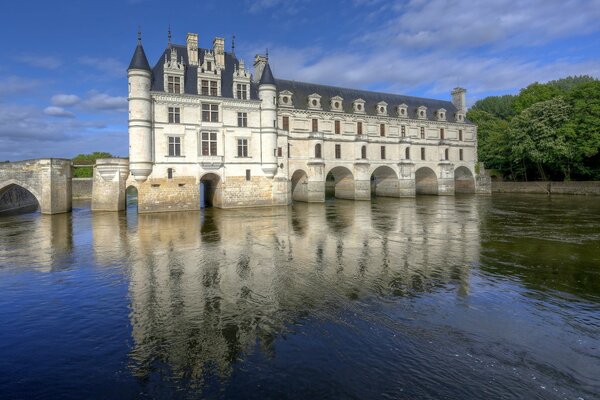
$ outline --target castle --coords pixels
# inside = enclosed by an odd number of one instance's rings
[[[454,88],[451,101],[437,100],[334,87],[275,78],[267,56],[256,55],[252,71],[233,52],[226,52],[223,38],[215,38],[211,49],[200,48],[197,34],[187,33],[186,45],[169,44],[156,64],[151,68],[144,51],[140,37],[128,70],[129,130],[129,177],[126,185],[138,188],[138,211],[196,210],[204,205],[225,208],[288,204],[292,201],[324,202],[328,188],[338,199],[369,200],[372,195],[395,197],[414,196],[418,194],[452,195],[458,192],[486,192],[490,189],[480,182],[477,164],[477,128],[465,118],[466,110],[465,89]]]

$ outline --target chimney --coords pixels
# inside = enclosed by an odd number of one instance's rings
[[[267,60],[266,56],[256,54],[254,62],[254,70],[253,81],[257,83],[260,81],[263,71],[267,62]]]
[[[189,65],[198,66],[198,33],[187,33],[187,37],[186,39]]]
[[[222,69],[225,67],[224,46],[224,38],[216,37],[215,37],[213,41],[213,47],[215,58],[215,63],[218,68]]]
[[[457,87],[452,90],[451,94],[452,98],[452,104],[460,111],[466,112],[467,111],[466,102],[466,89],[459,87]]]

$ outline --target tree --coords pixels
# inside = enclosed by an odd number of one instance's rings
[[[574,89],[583,84],[593,82],[598,80],[590,76],[586,75],[582,75],[580,76],[571,76],[557,80],[549,81],[547,85],[553,86],[559,89],[562,93],[567,93]]]
[[[561,91],[558,87],[545,84],[535,83],[530,85],[526,88],[521,90],[518,96],[514,100],[513,104],[514,112],[518,114],[535,104],[540,102],[549,100],[559,96],[563,93]]]
[[[506,95],[502,96],[490,96],[480,100],[475,103],[471,109],[471,110],[484,111],[496,117],[506,120],[508,120],[514,116],[515,112],[513,106],[514,101],[517,96],[511,95]]]
[[[95,152],[90,154],[80,154],[73,158],[72,161],[74,165],[89,165],[89,167],[78,167],[74,168],[74,177],[92,177],[93,173],[93,169],[92,168],[96,160],[102,158],[110,158],[114,157],[109,153],[103,152]]]
[[[478,159],[485,164],[486,168],[493,169],[498,169],[504,173],[511,170],[510,165],[510,149],[508,139],[509,122],[490,113],[473,107],[467,114],[468,119],[478,126]]]

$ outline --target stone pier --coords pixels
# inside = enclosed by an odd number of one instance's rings
[[[97,159],[94,167],[93,178],[92,200],[91,211],[121,211],[125,209],[126,205],[126,183],[129,173],[129,160],[124,158],[112,158],[108,159]]]

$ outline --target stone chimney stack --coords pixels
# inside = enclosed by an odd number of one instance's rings
[[[459,87],[457,87],[452,90],[451,94],[452,98],[452,104],[460,111],[466,112],[467,111],[466,100],[466,89]]]
[[[187,37],[186,39],[189,65],[196,66],[198,65],[198,33],[187,33]]]
[[[267,62],[267,60],[266,56],[256,54],[258,55],[255,56],[254,65],[253,63],[254,68],[253,81],[254,82],[258,83],[260,80],[264,69]]]
[[[225,65],[224,48],[224,38],[216,37],[215,37],[213,41],[213,49],[215,57],[215,63],[218,68],[223,69],[224,69]]]

